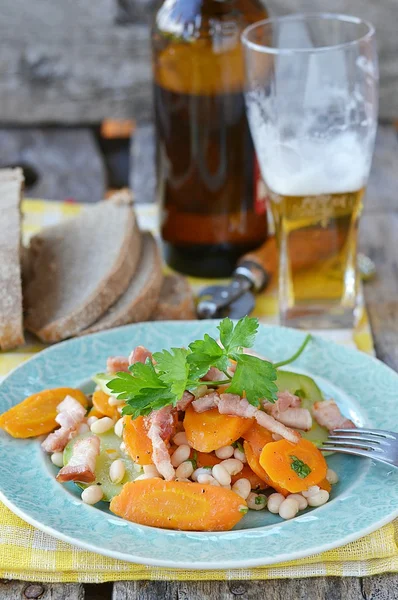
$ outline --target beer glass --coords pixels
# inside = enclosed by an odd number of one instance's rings
[[[370,169],[377,125],[378,95],[378,68],[374,29],[371,24],[350,16],[331,14],[302,14],[261,21],[247,28],[242,35],[246,65],[246,104],[249,122],[261,171],[268,193],[279,251],[279,298],[280,320],[282,324],[312,329],[335,327],[349,327],[354,326],[358,291],[357,250],[357,234],[364,193]]]

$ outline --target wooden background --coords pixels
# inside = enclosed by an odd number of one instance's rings
[[[97,123],[106,118],[132,118],[143,120],[151,118],[150,87],[150,69],[149,22],[157,1],[152,0],[0,0],[0,123],[26,125],[50,123],[65,124]],[[272,14],[303,10],[308,11],[321,10],[351,13],[372,20],[377,26],[381,68],[381,118],[386,119],[398,118],[398,0],[266,0]]]

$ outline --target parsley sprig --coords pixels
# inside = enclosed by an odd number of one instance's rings
[[[105,384],[111,393],[119,399],[127,400],[122,413],[137,417],[169,405],[175,406],[182,396],[185,390],[193,391],[204,382],[200,381],[212,366],[223,372],[224,379],[217,381],[206,381],[206,385],[213,387],[223,384],[228,384],[227,392],[246,396],[249,403],[256,407],[260,407],[260,400],[265,399],[275,403],[277,390],[275,382],[277,378],[277,366],[268,361],[244,353],[242,349],[253,347],[259,324],[256,318],[244,317],[235,324],[228,318],[221,321],[218,327],[220,334],[220,344],[207,333],[203,339],[194,341],[189,345],[188,349],[176,348],[155,353],[153,357],[155,364],[148,359],[145,364],[135,363],[129,367],[129,373],[121,372]],[[294,356],[282,364],[287,364],[298,357],[309,341],[309,335],[301,348]],[[229,368],[234,361],[237,365],[234,374],[230,375]]]

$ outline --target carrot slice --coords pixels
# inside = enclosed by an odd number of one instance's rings
[[[89,411],[87,414],[87,418],[94,416],[98,418],[101,418],[105,416],[102,412],[100,412],[93,406]]]
[[[266,444],[274,441],[272,437],[272,433],[260,425],[256,421],[242,436],[245,440],[249,442],[255,454],[259,456],[263,448]]]
[[[267,444],[263,449],[260,456],[260,464],[272,480],[292,493],[300,492],[308,489],[310,486],[317,485],[326,477],[327,468],[327,464],[322,454],[314,444],[303,438],[296,444],[292,443],[285,439]]]
[[[152,451],[153,453],[152,443],[147,434],[147,430],[145,424],[144,417],[141,416],[133,420],[131,416],[125,416],[124,420],[123,439],[126,449],[132,460],[140,465],[149,465],[153,463],[152,458]]]
[[[212,467],[221,462],[221,459],[217,458],[214,454],[199,452],[197,454],[197,467]]]
[[[195,412],[192,406],[189,406],[185,412],[184,425],[186,436],[192,447],[196,450],[203,452],[211,452],[224,446],[231,444],[241,437],[244,432],[252,425],[253,419],[248,419],[220,414],[217,409],[213,409],[200,413]]]
[[[247,461],[249,466],[252,470],[265,484],[274,489],[285,496],[287,496],[289,492],[277,483],[271,479],[263,468],[260,464],[259,459],[261,452],[254,451],[250,443],[246,441],[244,443],[244,449]]]
[[[144,525],[169,529],[177,529],[187,531],[226,531],[231,529],[239,522],[246,512],[246,502],[232,491],[219,487],[194,483],[167,481],[159,479],[150,479],[126,483],[119,495],[113,498],[110,504],[110,510],[115,514],[130,521]]]
[[[27,398],[22,402],[11,408],[0,416],[0,427],[12,436],[16,438],[27,438],[34,437],[49,433],[59,425],[55,420],[57,413],[56,407],[69,395],[76,399],[79,403],[86,407],[88,403],[87,398],[81,390],[70,388],[56,388],[42,391]]]
[[[332,489],[332,486],[329,481],[326,478],[322,480],[318,485],[320,488],[330,493]]]
[[[118,411],[116,406],[109,405],[109,401],[110,395],[108,395],[101,390],[98,390],[94,392],[92,400],[93,401],[93,405],[96,410],[103,415],[107,416],[115,420],[120,418],[120,414]]]
[[[238,479],[245,478],[249,480],[251,484],[251,489],[254,490],[264,489],[268,487],[268,484],[257,475],[250,467],[250,466],[245,464],[241,472],[236,475],[232,476],[231,481],[233,485]]]

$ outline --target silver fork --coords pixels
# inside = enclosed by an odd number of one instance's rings
[[[328,437],[319,450],[343,453],[358,456],[369,458],[398,467],[398,434],[390,431],[372,429],[359,428],[355,429],[337,429],[331,432]]]

